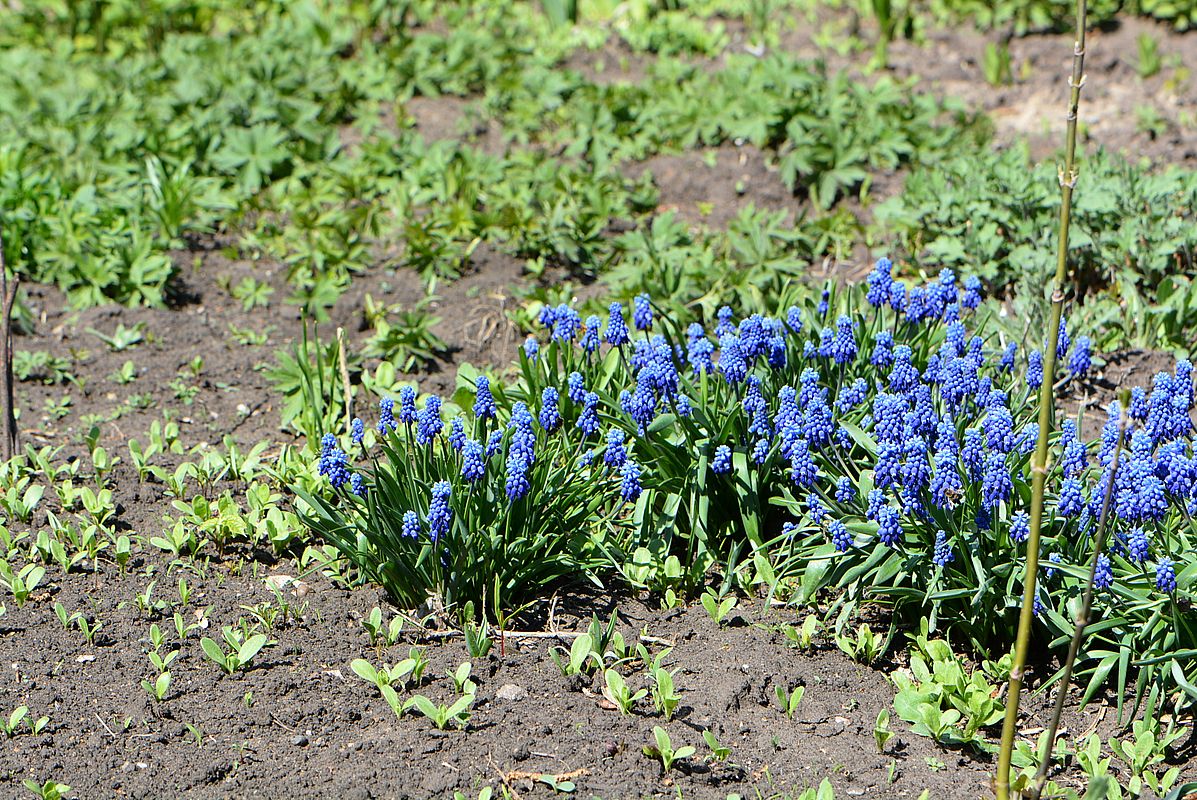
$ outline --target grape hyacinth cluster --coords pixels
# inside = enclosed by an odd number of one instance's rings
[[[1016,344],[981,328],[982,283],[946,270],[919,286],[897,280],[892,262],[881,258],[860,288],[834,292],[813,303],[740,316],[724,305],[709,322],[671,319],[642,295],[584,320],[569,306],[547,308],[538,318],[542,327],[523,344],[523,379],[497,389],[482,375],[472,381],[473,405],[444,430],[440,398],[401,395],[398,425],[389,399],[380,404],[378,431],[423,470],[405,508],[394,510],[418,542],[436,542],[453,530],[491,529],[518,536],[533,517],[540,535],[561,535],[556,523],[534,514],[538,504],[566,496],[586,522],[570,521],[570,534],[604,525],[610,551],[630,561],[638,541],[626,531],[669,529],[675,550],[719,563],[752,538],[753,548],[788,547],[784,578],[799,578],[816,562],[818,587],[858,601],[872,595],[911,598],[937,591],[945,610],[994,633],[1007,626],[1022,595],[1016,579],[1030,536],[1030,459],[1038,438],[1036,403],[1044,380],[1044,341]],[[1171,373],[1160,373],[1125,409],[1132,423],[1111,499],[1110,552],[1099,565],[1100,603],[1119,603],[1120,588],[1145,592],[1144,615],[1187,591],[1187,547],[1177,531],[1197,509],[1197,459],[1193,447],[1193,366],[1182,360]],[[1122,410],[1114,403],[1098,441],[1089,444],[1071,419],[1049,438],[1050,468],[1041,546],[1053,556],[1051,586],[1036,602],[1060,610],[1078,591],[1100,513]],[[1057,357],[1073,379],[1093,369],[1092,341],[1063,325]],[[337,490],[354,472],[334,439],[322,443],[319,471]],[[1040,614],[1041,625],[1070,615]],[[378,474],[366,469],[363,493]]]

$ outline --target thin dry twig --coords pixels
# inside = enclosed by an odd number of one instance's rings
[[[0,366],[0,380],[3,384],[0,388],[0,412],[3,416],[3,456],[6,461],[14,457],[18,451],[18,434],[15,414],[13,364],[12,331],[12,311],[19,284],[19,275],[15,271],[10,282],[4,256],[2,220],[0,222],[0,296],[3,318],[0,322],[0,347],[3,362]]]

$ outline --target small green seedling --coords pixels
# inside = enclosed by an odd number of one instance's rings
[[[121,534],[116,540],[113,555],[121,574],[123,575],[131,556],[131,541],[127,535]]]
[[[702,595],[701,602],[704,608],[713,621],[718,625],[722,625],[727,616],[737,603],[735,596],[729,596],[720,600],[713,591],[708,591]]]
[[[782,686],[775,686],[775,695],[781,709],[788,719],[792,720],[797,709],[804,695],[805,689],[804,685],[799,685],[788,691]]]
[[[365,660],[360,658],[352,661],[350,666],[353,672],[366,682],[374,684],[380,691],[395,684],[406,685],[406,678],[410,676],[414,667],[413,659],[406,659],[390,667],[383,665],[377,668]]]
[[[93,623],[89,622],[87,618],[81,614],[76,614],[74,618],[74,623],[81,633],[89,646],[94,646],[95,637],[104,626],[102,622],[97,620]]]
[[[542,774],[537,777],[537,781],[544,784],[558,793],[568,794],[572,793],[576,790],[576,786],[573,782],[551,774]]]
[[[606,684],[603,693],[604,697],[618,708],[621,714],[627,716],[632,714],[635,703],[647,696],[648,692],[642,689],[632,694],[624,678],[615,669],[606,669],[604,675]]]
[[[27,564],[17,572],[13,572],[8,562],[0,559],[0,584],[11,592],[18,608],[24,605],[45,576],[45,569],[39,565]]]
[[[878,753],[883,753],[888,742],[893,738],[894,734],[890,727],[890,715],[888,709],[881,709],[875,722],[873,732]]]
[[[1120,740],[1111,738],[1109,742],[1110,750],[1122,760],[1129,768],[1132,777],[1128,787],[1133,796],[1141,793],[1143,779],[1148,775],[1155,777],[1152,767],[1166,758],[1168,748],[1178,739],[1184,735],[1182,730],[1161,731],[1159,721],[1153,718],[1134,720],[1132,727],[1132,737]]]
[[[80,616],[80,612],[75,612],[69,615],[65,608],[61,602],[56,602],[53,607],[56,616],[64,630],[68,629],[75,620]]]
[[[50,720],[46,715],[36,720],[29,716],[29,708],[23,705],[14,710],[7,719],[0,718],[0,723],[7,738],[11,738],[15,736],[24,722],[32,734],[39,734],[44,730]]]
[[[462,629],[468,655],[472,658],[483,658],[487,656],[493,647],[493,638],[490,633],[490,627],[488,622],[484,620],[481,624],[470,621],[465,624]]]
[[[651,675],[653,680],[652,691],[652,699],[654,707],[664,718],[666,722],[671,721],[680,703],[681,697],[675,690],[672,672],[659,667],[652,670]]]
[[[874,633],[868,624],[861,624],[855,638],[845,635],[837,635],[835,639],[838,647],[853,660],[866,665],[872,665],[885,650],[885,636],[879,632]]]
[[[812,787],[807,789],[797,797],[797,800],[835,800],[835,793],[832,785],[828,779],[824,777],[817,789]],[[923,796],[917,800],[927,800]]]
[[[175,612],[173,616],[173,620],[178,637],[181,641],[186,639],[189,633],[206,626],[207,609],[203,609],[200,613],[195,623],[187,624],[180,612]]]
[[[391,646],[397,641],[402,632],[404,622],[402,617],[397,615],[390,620],[388,624],[384,624],[382,616],[382,609],[375,606],[362,624],[369,636],[371,645],[375,647],[380,658],[382,645]]]
[[[412,646],[409,650],[409,657],[399,664],[406,663],[410,661],[412,665],[411,674],[411,685],[418,686],[422,683],[424,674],[428,664],[424,649]]]
[[[71,786],[51,780],[39,785],[34,781],[30,779],[23,780],[24,787],[35,796],[43,800],[63,800],[72,790]]]
[[[492,800],[493,796],[493,790],[489,787],[482,787],[477,797],[477,800]],[[471,800],[468,796],[463,794],[459,791],[454,791],[453,800]]]
[[[471,662],[464,662],[454,671],[449,672],[448,675],[453,682],[457,693],[473,695],[476,694],[476,684],[470,678],[472,666]]]
[[[664,772],[669,771],[675,762],[688,758],[696,752],[694,747],[689,745],[674,749],[668,733],[659,726],[654,726],[653,732],[655,744],[644,746],[643,751],[647,756],[660,760]]]
[[[171,680],[171,675],[169,671],[164,671],[159,674],[155,681],[151,683],[148,679],[141,680],[141,686],[150,696],[159,701],[164,700],[169,691]]]
[[[1158,41],[1149,33],[1140,33],[1137,39],[1138,57],[1136,69],[1140,78],[1147,79],[1159,73],[1163,65],[1163,60],[1160,54]]]
[[[601,667],[602,661],[594,646],[594,640],[590,634],[583,634],[575,638],[568,652],[558,645],[550,649],[550,656],[564,677],[578,674],[588,674],[597,667]]]
[[[437,705],[424,695],[416,695],[401,705],[392,688],[386,687],[382,692],[398,716],[407,711],[413,710],[430,720],[438,730],[443,730],[451,723],[462,729],[467,725],[470,717],[470,710],[475,699],[475,695],[469,694],[463,695],[450,705]]]
[[[206,656],[229,674],[249,665],[253,659],[269,642],[264,634],[256,634],[243,639],[230,627],[225,626],[222,633],[229,652],[224,651],[217,642],[208,637],[201,638],[201,646]]]
[[[806,617],[800,627],[787,625],[782,631],[791,644],[806,652],[812,648],[813,639],[819,629],[819,619],[812,614]]]
[[[729,747],[722,745],[712,731],[708,730],[704,730],[702,734],[705,742],[711,750],[712,758],[720,763],[724,761],[731,755],[731,750]]]

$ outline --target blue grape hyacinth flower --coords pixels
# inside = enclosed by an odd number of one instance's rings
[[[945,530],[938,530],[936,536],[932,558],[932,562],[938,567],[944,567],[956,558],[947,537]]]
[[[1108,556],[1104,553],[1098,556],[1095,573],[1094,582],[1094,586],[1098,589],[1106,589],[1111,585],[1113,578],[1113,574],[1111,562]]]
[[[582,348],[586,353],[592,354],[599,350],[601,340],[600,336],[601,318],[595,315],[587,316],[585,327],[585,331],[580,342]]]
[[[899,510],[887,504],[880,509],[878,521],[879,525],[878,536],[881,542],[891,547],[896,547],[902,536]]]
[[[629,332],[623,314],[623,306],[617,302],[612,302],[609,307],[609,315],[605,335],[607,343],[616,347],[626,344],[630,338]]]
[[[630,459],[625,461],[620,469],[620,494],[624,502],[635,502],[642,492],[641,477],[641,467]]]
[[[1033,351],[1028,358],[1028,363],[1026,375],[1026,381],[1029,389],[1033,391],[1040,388],[1044,379],[1044,366],[1042,353],[1038,351]]]
[[[647,294],[641,294],[634,297],[633,310],[633,322],[637,330],[645,331],[651,328],[653,321],[653,313],[651,305],[650,298]]]
[[[1087,336],[1081,336],[1076,339],[1075,347],[1069,361],[1069,371],[1073,377],[1080,377],[1086,375],[1090,370],[1092,361],[1091,354],[1091,339]]]
[[[853,322],[849,316],[842,315],[837,319],[835,335],[831,345],[831,355],[835,363],[839,365],[849,364],[855,360],[858,352],[857,344],[855,339]]]
[[[464,479],[472,483],[481,479],[485,474],[486,468],[484,447],[474,439],[468,439],[462,449],[462,463],[461,474]]]
[[[732,454],[731,449],[728,445],[719,445],[716,450],[713,458],[711,462],[711,470],[716,474],[725,474],[731,472],[731,458]]]
[[[388,397],[381,399],[379,404],[380,412],[380,417],[377,426],[378,432],[384,435],[393,430],[397,429],[393,412],[394,404],[394,400]]]
[[[627,450],[625,444],[625,434],[620,428],[613,428],[608,431],[607,442],[603,458],[605,464],[615,469],[621,468],[627,459]]]
[[[835,548],[838,552],[845,552],[849,550],[853,543],[853,538],[847,527],[841,520],[833,519],[828,524],[828,529],[831,534],[832,541]]]
[[[527,476],[528,466],[527,460],[519,455],[510,455],[506,465],[505,492],[510,501],[515,501],[525,496],[529,490],[530,484]]]
[[[421,531],[421,523],[418,515],[415,511],[409,510],[404,513],[402,520],[402,537],[413,539],[418,539]]]
[[[890,302],[892,290],[894,283],[892,276],[892,262],[887,258],[882,257],[876,262],[873,269],[866,278],[868,288],[866,298],[868,303],[875,307],[880,307]]]
[[[1030,531],[1030,517],[1025,511],[1019,511],[1011,518],[1009,530],[1010,539],[1014,542],[1019,544],[1023,543],[1028,539]]]
[[[497,413],[497,406],[491,390],[489,378],[480,375],[476,380],[476,394],[473,412],[476,418],[483,419],[490,419],[495,417]]]
[[[579,404],[585,400],[586,392],[584,377],[580,372],[575,371],[570,373],[567,380],[567,395],[572,403]]]
[[[400,391],[400,403],[399,422],[405,425],[409,425],[415,422],[417,418],[417,412],[416,405],[417,393],[415,388],[411,386],[403,386]]]
[[[441,415],[442,401],[437,395],[432,395],[427,398],[423,409],[419,413],[417,421],[416,444],[423,446],[429,444],[443,429],[443,421]]]
[[[600,423],[597,411],[599,400],[599,396],[593,392],[589,392],[584,396],[583,409],[575,426],[587,437],[594,435],[598,431]]]
[[[463,419],[459,416],[453,418],[450,423],[450,430],[448,438],[450,445],[455,451],[460,452],[466,441],[466,436]]]
[[[542,402],[538,419],[543,429],[547,432],[553,432],[560,426],[562,419],[559,410],[559,391],[554,387],[550,386],[543,389],[541,398]]]
[[[1164,557],[1158,563],[1156,569],[1156,586],[1158,591],[1169,594],[1174,593],[1177,588],[1177,583],[1174,565],[1171,559]]]
[[[449,532],[452,518],[452,510],[449,504],[451,493],[451,484],[447,481],[442,480],[435,483],[431,491],[431,499],[428,520],[430,536],[435,542]]]

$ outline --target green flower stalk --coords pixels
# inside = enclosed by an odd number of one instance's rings
[[[1043,791],[1070,681],[1084,633],[1089,622],[1100,559],[1103,550],[1112,499],[1129,421],[1127,411],[1130,401],[1130,392],[1125,390],[1120,393],[1121,416],[1119,420],[1118,433],[1108,476],[1090,563],[1089,577],[1080,611],[1076,617],[1074,631],[1060,680],[1052,715],[1048,726],[1043,753],[1030,791],[1032,800],[1039,800]]]
[[[1043,514],[1049,440],[1054,406],[1054,382],[1058,339],[1064,299],[1064,284],[1066,277],[1072,195],[1078,179],[1075,157],[1078,110],[1081,89],[1083,85],[1087,0],[1078,0],[1076,8],[1076,32],[1067,119],[1065,164],[1060,173],[1061,201],[1057,263],[1051,297],[1052,307],[1044,356],[1044,374],[1039,397],[1039,435],[1032,463],[1032,500],[1030,534],[1028,539],[1024,578],[1024,592],[1009,683],[998,765],[994,786],[998,800],[1008,800],[1010,796],[1010,769],[1018,718],[1019,703],[1033,619],[1033,611],[1037,580],[1041,528]]]

